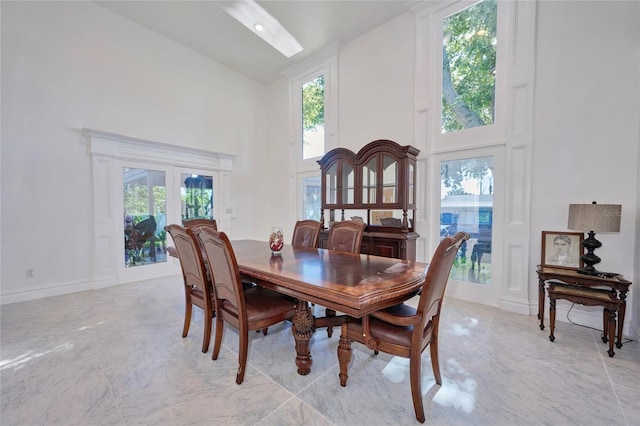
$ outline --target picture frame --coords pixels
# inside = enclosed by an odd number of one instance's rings
[[[583,268],[584,264],[581,257],[584,253],[583,240],[584,242],[584,233],[578,232],[552,231],[542,231],[541,265],[564,269],[576,269]]]
[[[391,210],[379,210],[377,211],[372,211],[371,214],[371,224],[376,225],[382,225],[382,223],[381,219],[385,218],[389,218],[393,217],[393,211]]]

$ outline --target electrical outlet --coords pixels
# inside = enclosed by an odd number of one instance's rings
[[[34,269],[28,269],[26,272],[27,279],[28,278],[34,278],[36,275],[36,270]]]

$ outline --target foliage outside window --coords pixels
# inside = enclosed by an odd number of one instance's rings
[[[493,124],[495,119],[495,83],[497,32],[497,0],[485,0],[443,19],[442,115],[441,130],[444,133]]]
[[[166,261],[166,233],[164,229],[166,219],[166,199],[165,172],[142,169],[123,168],[123,195],[124,217],[123,229],[125,254],[125,266],[129,267],[149,264]]]
[[[303,151],[303,159],[318,157],[324,154],[324,136],[325,114],[324,83],[324,76],[320,76],[302,85],[302,101]]]
[[[181,191],[181,215],[183,220],[200,218],[213,219],[213,177],[194,174],[181,174],[181,180],[182,184]]]

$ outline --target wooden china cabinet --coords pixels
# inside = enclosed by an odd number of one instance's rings
[[[346,148],[336,148],[326,153],[318,162],[321,168],[322,190],[321,221],[323,225],[319,240],[319,247],[327,248],[329,228],[333,222],[360,217],[367,225],[362,239],[361,253],[411,260],[415,260],[416,252],[416,240],[419,236],[414,230],[413,225],[416,207],[416,160],[419,150],[411,146],[402,146],[391,140],[376,140],[367,144],[357,154]]]

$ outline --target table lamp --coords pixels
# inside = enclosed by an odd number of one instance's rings
[[[586,266],[577,272],[588,275],[602,275],[603,273],[596,270],[593,266],[601,261],[600,257],[594,254],[594,250],[602,246],[602,243],[595,238],[595,232],[620,232],[621,211],[622,205],[606,204],[597,204],[595,201],[591,204],[570,204],[569,208],[568,223],[568,228],[588,232],[588,237],[583,241],[583,245],[587,252],[580,257]]]

